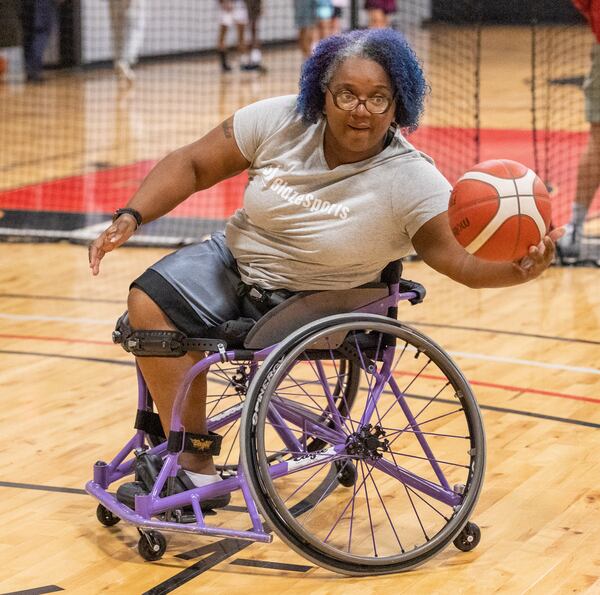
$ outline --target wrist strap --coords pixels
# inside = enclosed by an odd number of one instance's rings
[[[113,215],[112,222],[116,221],[120,216],[124,214],[128,214],[134,217],[136,221],[136,229],[140,227],[142,223],[142,215],[136,209],[130,208],[120,208],[115,211]]]

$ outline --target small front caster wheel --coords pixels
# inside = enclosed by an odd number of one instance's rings
[[[472,550],[477,546],[480,541],[481,536],[481,532],[479,528],[475,523],[468,522],[453,542],[456,548],[462,551],[467,552]]]
[[[115,515],[109,510],[101,504],[99,504],[96,511],[96,516],[100,523],[107,527],[112,526],[116,524],[120,521],[119,517]]]
[[[348,461],[336,461],[335,464],[337,470],[337,474],[336,479],[342,486],[347,487],[352,487],[356,483],[357,477],[357,471],[355,465],[351,461],[347,460]]]
[[[159,531],[149,531],[141,534],[141,535],[138,545],[138,550],[140,554],[145,560],[152,561],[158,560],[162,557],[166,550],[167,545],[165,537]]]

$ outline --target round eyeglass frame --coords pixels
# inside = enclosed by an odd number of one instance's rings
[[[374,115],[381,115],[387,112],[391,107],[394,101],[394,98],[388,99],[390,98],[385,97],[389,102],[385,109],[379,112],[375,111],[371,111],[367,105],[367,102],[372,98],[370,97],[364,100],[361,100],[355,95],[349,91],[345,90],[334,93],[329,86],[330,85],[325,85],[327,90],[329,91],[332,97],[335,106],[340,110],[350,112],[356,110],[359,106],[359,105],[363,104],[367,112]],[[356,101],[356,105],[351,108],[346,108],[339,105],[338,102],[337,96],[343,92],[348,93],[354,97]]]

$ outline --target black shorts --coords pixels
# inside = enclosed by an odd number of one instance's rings
[[[148,269],[130,285],[142,290],[161,308],[177,329],[191,337],[203,336],[206,329],[216,326],[224,322],[244,316],[242,284],[234,258],[226,245],[223,233],[218,231],[209,239],[201,243],[188,246],[166,256]]]

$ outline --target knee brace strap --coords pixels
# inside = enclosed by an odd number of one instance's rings
[[[209,431],[207,435],[171,431],[169,434],[168,445],[169,452],[175,453],[183,451],[198,454],[217,456],[221,451],[222,436]]]
[[[150,411],[142,410],[138,410],[133,428],[142,430],[147,434],[155,435],[161,438],[166,438],[160,419],[157,413]]]
[[[113,343],[121,344],[124,350],[137,356],[158,357],[179,357],[190,351],[225,352],[227,345],[223,339],[197,338],[189,338],[180,331],[156,330],[132,330],[129,325],[127,312],[118,319],[115,329],[112,334]]]

